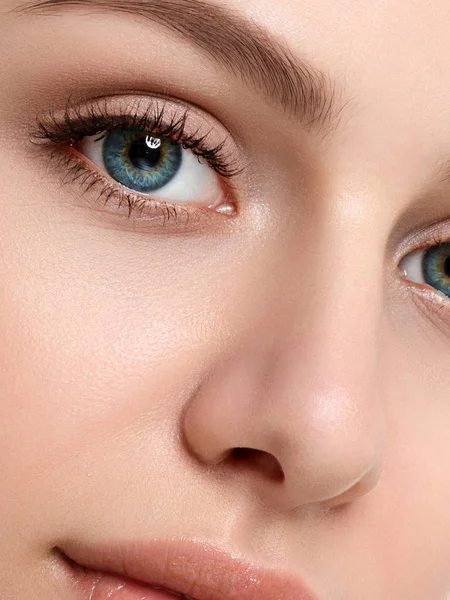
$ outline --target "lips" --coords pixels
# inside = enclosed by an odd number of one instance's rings
[[[58,547],[70,569],[71,581],[81,600],[173,600],[177,597],[188,600],[318,600],[303,582],[289,573],[276,570],[264,569],[206,543],[181,538],[148,542],[133,542],[100,546],[70,542]]]

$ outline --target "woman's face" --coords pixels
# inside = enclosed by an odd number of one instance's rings
[[[302,579],[320,600],[444,600],[450,593],[450,369],[450,135],[450,6],[447,0],[338,1],[332,0],[134,0],[0,0],[0,385],[0,595],[3,600],[89,600],[74,590],[66,556],[80,563],[85,548],[157,544],[164,540],[192,540],[201,548],[215,547],[245,564]],[[227,576],[203,594],[202,569],[193,568],[200,587],[193,587],[195,600],[294,599],[282,588],[251,595],[227,593]],[[176,556],[180,562],[189,560],[189,549]]]

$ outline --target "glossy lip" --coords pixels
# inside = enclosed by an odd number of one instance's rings
[[[302,581],[288,572],[278,570],[261,568],[210,544],[184,538],[173,538],[163,540],[128,542],[117,544],[112,543],[104,546],[71,542],[58,546],[58,550],[77,565],[73,572],[74,578],[81,577],[81,573],[86,577],[86,569],[125,577],[147,586],[164,588],[170,591],[188,596],[196,600],[318,600]]]

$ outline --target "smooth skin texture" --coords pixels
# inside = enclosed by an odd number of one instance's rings
[[[405,278],[398,264],[411,251],[434,244],[436,223],[445,240],[450,238],[450,189],[444,164],[450,157],[450,5],[448,1],[290,0],[215,0],[217,5],[254,24],[298,60],[305,60],[335,82],[335,102],[341,109],[337,124],[316,132],[249,81],[231,73],[196,45],[162,25],[130,14],[66,6],[44,14],[17,14],[21,0],[0,0],[0,489],[0,595],[3,600],[73,600],[61,567],[52,550],[62,539],[98,543],[179,535],[204,539],[266,567],[287,569],[303,578],[321,600],[444,600],[450,596],[450,298]],[[37,117],[51,105],[62,111],[74,85],[85,98],[127,92],[130,97],[163,94],[198,107],[219,131],[230,131],[230,152],[247,167],[234,181],[238,215],[200,219],[181,231],[175,225],[135,218],[97,201],[95,190],[83,194],[78,181],[61,186],[65,166],[49,168],[43,150],[28,139]]]

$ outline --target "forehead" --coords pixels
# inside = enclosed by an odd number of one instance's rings
[[[372,73],[367,73],[367,60],[379,77],[391,71],[402,72],[407,78],[425,75],[429,78],[434,73],[440,80],[443,75],[448,83],[449,66],[450,3],[446,0],[431,1],[425,0],[389,0],[382,2],[370,0],[284,0],[280,2],[269,0],[226,0],[226,5],[233,8],[269,29],[287,42],[292,49],[314,61],[319,60],[331,69],[353,71],[365,80],[373,80]],[[217,4],[225,4],[219,0],[211,0]]]
[[[442,152],[448,153],[450,146],[450,4],[447,0],[390,0],[383,2],[368,0],[284,0],[276,3],[271,0],[227,0],[227,4],[268,29],[287,44],[292,52],[304,58],[333,76],[344,85],[347,98],[351,98],[342,125],[345,129],[346,140],[355,142],[360,151],[363,144],[367,151],[369,160],[370,146],[378,153],[381,145],[396,152],[411,152],[412,147],[416,148],[418,160],[421,154],[420,145],[424,152],[428,152],[427,139],[438,155]]]

